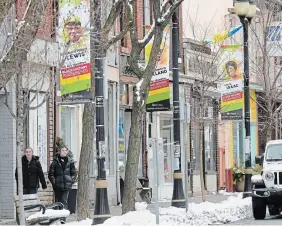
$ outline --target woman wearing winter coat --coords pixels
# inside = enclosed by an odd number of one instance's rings
[[[43,189],[47,189],[47,186],[42,168],[41,163],[40,165],[39,157],[33,155],[33,150],[30,148],[26,148],[24,154],[25,154],[22,158],[22,164],[23,184],[23,194],[36,194],[39,187],[39,180],[41,184]],[[17,182],[17,189],[18,187],[18,171],[16,167],[15,177]]]
[[[55,201],[57,202],[61,202],[64,206],[65,209],[68,209],[68,205],[67,203],[69,192],[75,182],[76,174],[76,170],[74,162],[69,156],[68,158],[68,152],[69,150],[65,147],[63,147],[60,151],[54,158],[49,170],[48,177],[53,187],[53,188],[55,195]]]

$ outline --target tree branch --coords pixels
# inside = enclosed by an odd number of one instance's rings
[[[133,23],[132,22],[128,22],[126,26],[123,31],[119,31],[121,32],[117,35],[113,37],[109,40],[105,46],[106,51],[111,45],[113,45],[115,43],[116,43],[121,40],[121,39],[125,37],[125,36],[128,32],[129,30],[133,25]]]
[[[160,0],[155,0],[157,1],[153,1],[153,11],[154,19],[155,23],[158,23],[158,19],[160,18],[162,14],[161,13],[161,7]]]
[[[164,0],[161,6],[161,14],[163,14],[168,4],[169,4],[171,0]]]
[[[5,18],[7,15],[9,10],[12,5],[10,0],[1,0],[0,7],[0,25],[2,24],[5,19]]]
[[[141,49],[145,48],[145,47],[153,37],[155,33],[156,28],[155,23],[154,21],[150,29],[146,35],[145,35],[143,39],[138,41],[139,45],[140,43],[140,47]]]
[[[113,4],[110,11],[109,16],[108,14],[107,19],[102,29],[102,37],[107,37],[109,33],[113,27],[114,24],[119,15],[121,10],[123,7],[126,0],[116,0]]]
[[[134,0],[128,0],[127,15],[128,24],[129,23],[134,23]],[[131,38],[132,45],[138,44],[138,35],[137,30],[135,26],[133,26],[129,29]]]
[[[36,96],[42,89],[44,85],[44,79],[42,79],[43,81],[42,80],[40,88],[36,89],[36,95],[34,95],[34,97],[30,100],[28,101],[28,105],[29,107],[31,103],[35,100]]]
[[[41,107],[47,100],[49,97],[51,92],[52,93],[54,90],[55,85],[55,81],[51,76],[49,83],[50,81],[50,84],[48,90],[47,90],[43,99],[44,100],[40,101],[42,102],[33,107],[28,106],[29,111],[30,110],[34,110]],[[37,96],[39,92],[36,92],[34,96]],[[31,102],[30,103],[31,105]]]
[[[131,68],[133,71],[137,76],[140,79],[144,71],[143,69],[136,59],[139,59],[140,54],[142,50],[138,41],[138,35],[137,31],[136,26],[131,26],[129,30],[130,31],[130,35],[132,48],[130,56],[128,60],[129,65],[130,63]],[[134,23],[134,0],[128,0],[127,12],[127,17],[128,23]]]
[[[4,103],[7,107],[10,113],[13,118],[13,119],[17,120],[17,118],[11,107],[8,102],[8,95],[7,88],[4,86],[3,88],[5,92],[5,99]]]
[[[5,57],[0,62],[0,81],[9,81],[12,75],[9,72],[17,70],[16,68],[20,65],[18,61],[27,60],[27,54],[33,42],[34,41],[40,25],[43,19],[42,15],[44,15],[48,1],[46,0],[43,1],[43,5],[41,4],[42,0],[31,0],[26,12],[25,21],[20,21],[18,25],[19,29],[12,44],[11,48]],[[10,77],[3,79],[3,77],[9,75]],[[4,85],[6,84],[1,84]]]
[[[40,101],[42,102],[37,105],[33,107],[30,107],[29,105],[28,109],[31,110],[35,110],[39,108],[45,103],[49,96],[49,93],[47,92],[44,97],[42,101]]]
[[[156,22],[160,23],[163,26],[161,27],[166,27],[172,17],[172,16],[176,10],[177,10],[180,5],[184,0],[175,0],[170,2],[171,4],[170,6],[162,16],[162,17],[157,20]]]

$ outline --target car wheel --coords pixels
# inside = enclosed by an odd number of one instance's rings
[[[256,220],[260,220],[265,219],[266,213],[266,204],[265,200],[259,198],[253,197],[252,198],[252,205],[253,215]]]
[[[279,212],[278,208],[274,205],[268,205],[269,213],[271,216],[274,216],[279,214]]]

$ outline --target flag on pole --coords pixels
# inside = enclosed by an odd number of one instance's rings
[[[239,31],[242,27],[242,25],[240,25],[235,27],[230,29],[231,30],[226,30],[218,33],[213,36],[211,40],[204,40],[203,42],[205,45],[213,43],[212,44],[222,43],[220,42],[222,42],[228,38],[232,36]]]

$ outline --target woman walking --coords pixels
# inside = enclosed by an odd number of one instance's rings
[[[40,165],[39,157],[33,155],[33,150],[30,148],[26,148],[24,154],[22,158],[22,164],[23,184],[23,194],[36,194],[38,190],[39,186],[39,180],[41,184],[43,189],[47,189],[47,186],[42,168],[41,163]],[[18,171],[16,167],[15,177],[17,182],[17,189],[18,187]]]
[[[69,192],[75,182],[76,174],[76,170],[74,162],[68,155],[69,150],[65,147],[63,147],[60,151],[54,158],[49,170],[48,177],[53,187],[53,188],[55,195],[55,201],[57,202],[61,202],[64,206],[65,209],[68,209],[68,203],[67,203]]]

